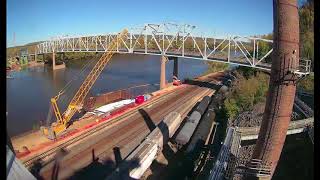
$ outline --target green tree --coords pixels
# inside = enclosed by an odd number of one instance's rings
[[[224,108],[226,109],[227,115],[230,119],[232,119],[239,113],[240,109],[238,105],[237,104],[236,100],[232,98],[228,99],[227,99],[224,104]]]
[[[312,66],[314,63],[314,14],[314,5],[313,0],[307,0],[299,9],[299,16],[300,36],[300,57],[310,59],[312,60]]]
[[[247,79],[248,79],[253,76],[257,73],[257,70],[255,68],[249,67],[242,66],[238,67],[238,72]]]
[[[253,106],[258,103],[261,102],[265,102],[269,84],[269,77],[267,74],[260,72],[256,72],[256,75],[254,75],[248,76],[248,80],[246,77],[242,76],[242,72],[239,72],[237,76],[238,83],[233,87],[234,89],[233,93],[225,102],[225,108],[227,112],[229,118],[233,119],[235,117],[241,112],[244,111],[248,111],[252,110]]]
[[[307,92],[314,94],[314,75],[310,75],[308,76],[303,79],[298,83],[298,87],[302,89]]]

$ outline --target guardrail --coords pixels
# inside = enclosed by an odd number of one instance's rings
[[[309,118],[301,120],[291,121],[288,128],[287,135],[292,134],[300,133],[306,131],[308,126],[313,126],[314,118],[312,117],[310,118]],[[260,127],[239,127],[241,128],[237,128],[237,133],[238,131],[241,135],[241,140],[250,140],[257,139],[260,129]]]
[[[227,130],[227,134],[223,143],[212,170],[208,179],[211,180],[217,180],[224,179],[224,178],[228,179],[232,178],[235,169],[239,151],[241,139],[235,128],[231,127],[230,126]]]

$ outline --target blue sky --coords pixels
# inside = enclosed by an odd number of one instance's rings
[[[16,45],[21,45],[35,41],[46,40],[58,35],[77,35],[94,34],[119,31],[123,28],[140,25],[147,23],[175,22],[192,24],[197,26],[199,32],[221,34],[253,35],[270,33],[273,29],[273,12],[272,0],[169,0],[87,0],[7,0],[7,47],[13,46],[13,34],[16,33]]]

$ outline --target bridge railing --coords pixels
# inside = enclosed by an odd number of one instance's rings
[[[240,147],[241,139],[240,135],[236,130],[234,127],[229,127],[227,130],[227,134],[218,155],[212,170],[210,174],[208,179],[210,180],[231,179],[232,179],[236,166]]]
[[[233,132],[235,131],[234,128],[228,128],[226,137],[225,138],[224,143],[223,143],[216,160],[212,170],[208,179],[211,180],[218,180],[223,179],[227,164],[229,156],[230,156],[230,149],[231,145],[232,137]]]
[[[147,54],[173,56],[228,63],[268,70],[270,70],[271,66],[272,40],[255,37],[236,36],[232,35],[219,38],[212,36],[201,36],[194,33],[195,26],[184,24],[162,23],[164,24],[146,24],[141,27],[129,29],[128,35],[119,41],[115,50],[111,50],[120,53],[128,53]],[[86,36],[60,37],[38,44],[36,50],[38,54],[57,52],[101,52],[110,51],[109,46],[111,42],[117,35],[115,32],[110,34]],[[297,69],[301,73],[306,73],[310,72],[310,61],[304,61],[301,65],[302,69]]]
[[[313,125],[314,119],[313,117],[309,118],[300,120],[292,121],[291,121],[288,128],[288,131],[291,130],[305,128],[307,130],[308,127]],[[241,136],[246,137],[244,136],[258,135],[260,130],[260,127],[239,127],[241,128],[237,128],[237,132],[241,134]]]
[[[311,71],[311,60],[305,59],[300,59],[299,62],[299,66],[297,70],[299,71],[297,72],[302,72],[302,73],[306,72],[310,73]]]

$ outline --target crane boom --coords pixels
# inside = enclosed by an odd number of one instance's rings
[[[55,117],[56,115],[57,122],[52,124],[50,129],[42,127],[41,129],[44,134],[50,139],[54,139],[56,135],[57,135],[66,129],[70,120],[76,112],[81,110],[85,98],[88,93],[105,67],[107,63],[111,60],[112,56],[116,53],[115,50],[121,38],[125,37],[128,33],[127,29],[125,29],[120,33],[118,34],[116,38],[112,40],[108,48],[108,51],[105,52],[95,65],[82,84],[70,102],[65,112],[61,115],[60,111],[57,105],[57,101],[59,98],[60,94],[52,98],[51,99],[51,104],[54,111]]]

